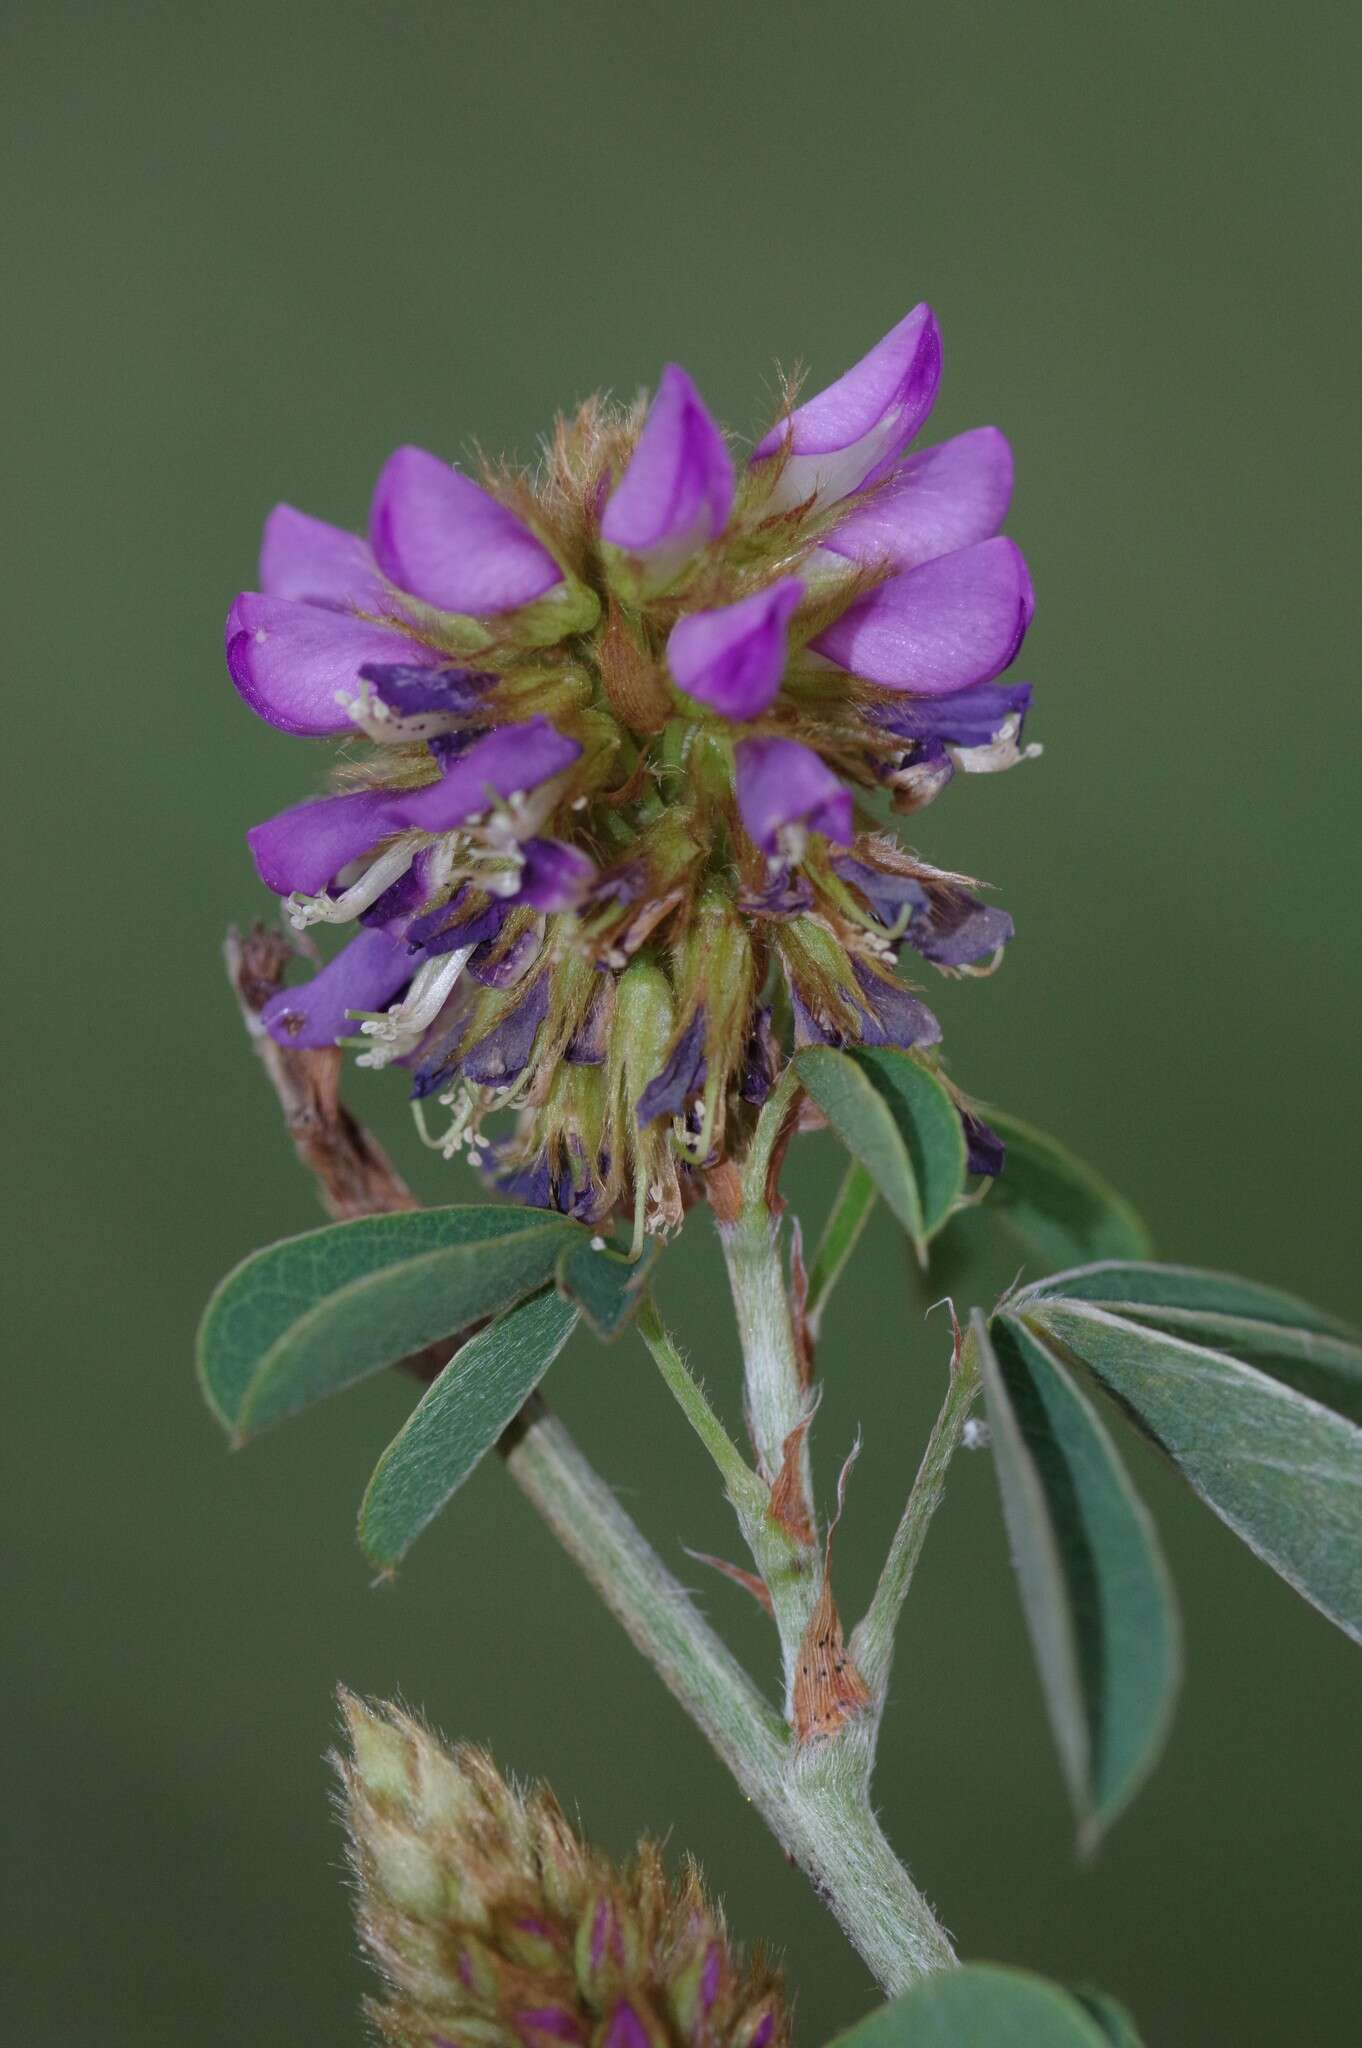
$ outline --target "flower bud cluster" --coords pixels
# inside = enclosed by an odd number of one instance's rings
[[[227,666],[245,701],[283,731],[348,740],[336,793],[300,803],[249,833],[258,871],[300,926],[357,923],[359,933],[307,984],[278,995],[264,1021],[280,1041],[313,1046],[353,1038],[365,1064],[405,1066],[431,1142],[450,1154],[464,1148],[514,1195],[594,1223],[631,1208],[637,1232],[673,1228],[708,1168],[730,1152],[793,1049],[813,1042],[933,1048],[938,1020],[895,971],[904,950],[946,974],[988,971],[1013,931],[1007,914],[980,901],[966,878],[924,865],[887,830],[893,814],[921,810],[957,775],[1015,764],[1030,686],[998,679],[1017,654],[1034,606],[1021,553],[997,532],[1011,496],[1011,457],[1003,435],[987,427],[905,456],[937,390],[941,345],[930,309],[917,307],[835,385],[784,413],[741,470],[686,372],[669,366],[650,406],[618,411],[592,400],[558,426],[533,474],[502,467],[478,482],[418,448],[399,449],[379,476],[367,542],[281,505],[266,523],[259,591],[238,597],[227,620]],[[515,1115],[499,1136],[485,1128],[497,1110]]]
[[[464,1746],[449,1750],[409,1716],[391,1706],[372,1707],[345,1693],[341,1697],[350,1750],[339,1766],[358,1893],[360,1933],[389,1990],[370,2012],[381,2038],[399,2048],[565,2048],[789,2048],[789,2017],[780,1980],[759,1955],[748,1962],[731,1947],[720,1913],[707,1898],[694,1864],[669,1882],[655,1846],[645,1842],[624,1871],[584,1844],[543,1786],[524,1794],[505,1782],[485,1752]]]

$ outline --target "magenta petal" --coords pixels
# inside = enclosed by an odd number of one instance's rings
[[[745,829],[759,848],[772,857],[779,853],[782,828],[800,824],[844,845],[853,839],[852,798],[835,773],[816,753],[798,742],[775,737],[742,741],[737,748],[737,798]]]
[[[358,670],[368,663],[437,665],[449,659],[402,633],[306,603],[270,595],[242,593],[231,608],[226,625],[226,659],[233,682],[252,709],[282,731],[301,736],[335,735],[353,730],[348,713],[337,700],[341,694],[359,695]]]
[[[443,833],[487,809],[495,798],[505,799],[533,789],[568,767],[582,753],[579,743],[558,732],[545,718],[537,717],[523,724],[502,727],[486,735],[451,760],[440,781],[410,792],[388,792],[384,814],[389,831],[411,828]]]
[[[713,706],[730,719],[745,719],[761,714],[777,696],[787,659],[787,627],[802,598],[804,586],[798,578],[788,577],[732,605],[682,616],[673,628],[667,644],[668,662],[677,684],[690,695]]]
[[[732,510],[735,486],[733,466],[725,441],[687,373],[677,365],[667,365],[631,460],[606,505],[601,524],[602,539],[647,561],[659,582],[668,581],[694,551],[723,531]]]
[[[930,561],[890,579],[853,603],[812,645],[812,650],[866,680],[928,697],[947,694],[993,678],[1008,666],[1019,649],[1035,605],[1022,552],[1008,539],[997,537]]]
[[[279,1044],[306,1047],[324,1047],[357,1032],[347,1012],[375,1012],[386,1008],[412,976],[416,963],[404,939],[395,938],[381,928],[362,931],[305,985],[280,991],[268,1001],[261,1014],[266,1029]]]
[[[373,789],[305,801],[252,828],[246,836],[262,882],[278,894],[300,893],[313,896],[330,886],[343,869],[395,829],[384,816],[395,792],[387,789]]]
[[[769,458],[789,442],[791,453],[774,491],[773,502],[782,507],[797,504],[817,492],[825,499],[837,499],[874,480],[893,464],[931,411],[940,379],[941,349],[939,332],[932,310],[923,303],[912,310],[852,369],[777,425],[755,449],[754,463]]]
[[[550,554],[516,516],[473,481],[432,454],[410,445],[395,450],[380,473],[370,511],[370,538],[377,562],[389,580],[425,603],[442,610],[479,616],[500,613],[532,602],[563,581],[563,572]]]
[[[859,563],[891,563],[901,571],[972,545],[996,534],[1007,512],[1013,484],[1013,459],[1006,437],[994,427],[981,427],[909,456],[864,503],[853,509],[823,541],[822,546]]]
[[[386,593],[370,549],[360,537],[305,514],[287,504],[276,505],[264,524],[260,560],[260,588],[267,595],[340,610],[381,611],[386,607]]]

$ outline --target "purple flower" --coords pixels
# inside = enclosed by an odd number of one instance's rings
[[[496,799],[507,799],[533,790],[571,765],[581,753],[580,744],[557,731],[545,718],[536,717],[523,724],[500,727],[475,742],[449,764],[439,781],[411,791],[389,791],[383,814],[389,830],[418,828],[430,832],[445,832],[486,811]]]
[[[718,537],[728,522],[734,501],[734,470],[726,444],[687,373],[675,364],[665,367],[653,403],[627,468],[607,501],[601,523],[602,539],[636,558],[644,569],[644,587],[653,590],[664,588],[699,548]]]
[[[798,578],[787,577],[738,602],[715,610],[690,613],[679,619],[668,638],[667,655],[673,677],[683,690],[734,720],[751,719],[767,709],[777,695],[787,659],[787,627],[804,594],[804,585]]]
[[[922,699],[899,697],[873,706],[870,715],[877,725],[907,741],[948,743],[968,750],[988,746],[998,739],[1011,720],[1017,720],[1013,737],[1018,736],[1031,702],[1032,686],[1025,683],[1007,685],[988,681],[948,694]]]
[[[797,741],[774,738],[740,741],[737,750],[737,798],[744,826],[755,844],[771,858],[780,854],[789,829],[821,832],[829,839],[846,845],[852,839],[852,798],[835,773],[811,750]]]
[[[990,957],[1014,937],[1013,920],[1003,909],[987,905],[961,886],[945,883],[928,888],[913,877],[886,870],[850,856],[840,856],[832,863],[836,872],[861,892],[882,924],[892,928],[905,907],[912,911],[903,938],[923,957],[942,968],[957,968]]]
[[[839,499],[874,481],[894,462],[929,414],[937,392],[941,365],[940,335],[931,308],[921,303],[893,328],[857,365],[771,430],[754,451],[754,464],[767,460],[786,447],[791,451],[774,489],[772,502],[780,508],[794,507],[815,494],[824,501]]]
[[[259,565],[261,588],[266,595],[338,610],[381,612],[388,608],[389,596],[369,547],[359,537],[283,504],[279,504],[265,521]]]
[[[448,659],[398,630],[354,618],[314,603],[245,592],[237,598],[228,615],[225,634],[227,665],[234,684],[254,711],[281,730],[299,736],[333,736],[352,731],[352,720],[344,703],[358,694],[357,679],[362,665],[439,666]]]
[[[466,476],[426,451],[408,445],[395,451],[380,473],[370,512],[370,539],[377,564],[396,586],[439,610],[477,616],[497,615],[535,601],[564,580],[562,570],[542,544],[514,514]]]
[[[496,674],[453,666],[438,667],[409,662],[385,664],[367,663],[357,671],[361,680],[369,683],[380,702],[398,717],[437,714],[452,717],[477,717],[482,710],[484,696],[497,682]]]
[[[601,2038],[601,2048],[651,2048],[649,2032],[631,2004],[624,2002],[616,2007]]]
[[[526,841],[522,846],[523,866],[514,900],[548,911],[571,910],[583,900],[596,877],[595,864],[586,854],[559,841],[537,838]]]
[[[323,1047],[354,1033],[356,1026],[349,1021],[349,1012],[376,1012],[386,1007],[411,978],[414,964],[404,941],[379,928],[362,931],[305,985],[282,990],[270,999],[261,1013],[266,1030],[282,1044],[310,1048]]]
[[[504,1088],[519,1078],[529,1060],[537,1034],[547,1014],[550,990],[548,974],[540,974],[517,1004],[484,1035],[470,1046],[459,1063],[464,1079],[478,1084]]]
[[[707,1079],[705,1053],[705,1011],[700,1007],[692,1016],[666,1058],[662,1067],[637,1100],[636,1111],[640,1124],[645,1125],[662,1116],[683,1116]]]
[[[328,888],[347,865],[371,850],[393,828],[384,817],[393,792],[379,789],[307,800],[250,829],[247,837],[261,880],[278,894],[298,893],[312,895]]]
[[[1010,446],[998,429],[985,426],[913,454],[900,464],[871,495],[847,513],[824,539],[823,547],[861,564],[890,564],[903,571],[996,535],[1007,512],[1013,485],[1013,464]]]
[[[811,644],[815,652],[868,681],[926,697],[954,693],[997,676],[1015,657],[1035,609],[1032,588],[1021,551],[1008,539],[992,538],[892,577],[859,598]]]
[[[992,1126],[980,1116],[962,1108],[959,1112],[967,1143],[967,1169],[972,1174],[997,1178],[1005,1168],[1007,1150],[1005,1142]]]

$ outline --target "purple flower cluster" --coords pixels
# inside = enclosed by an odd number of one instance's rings
[[[515,1191],[594,1221],[631,1202],[640,1228],[674,1224],[694,1176],[724,1153],[728,1128],[762,1098],[791,1048],[811,1042],[932,1046],[940,1026],[894,972],[903,945],[943,972],[983,971],[1012,933],[961,877],[923,866],[886,832],[887,812],[920,809],[959,772],[1002,769],[1019,760],[1030,686],[1003,680],[1032,618],[1032,589],[1020,550],[998,534],[1013,484],[1009,444],[988,426],[906,455],[936,396],[942,354],[935,318],[919,305],[834,385],[784,412],[742,469],[685,371],[669,365],[649,408],[618,414],[593,401],[558,426],[534,475],[503,469],[477,481],[419,448],[398,449],[378,477],[366,541],[282,505],[266,521],[259,591],[238,596],[226,624],[227,668],[250,707],[286,733],[373,742],[361,759],[348,748],[336,793],[301,802],[248,834],[261,879],[286,900],[295,924],[358,923],[358,935],[307,983],[275,997],[264,1022],[280,1041],[313,1047],[355,1036],[368,1063],[406,1065],[415,1097],[451,1111],[438,1145],[487,1155],[482,1120],[496,1108],[521,1112],[516,1132],[490,1155]]]

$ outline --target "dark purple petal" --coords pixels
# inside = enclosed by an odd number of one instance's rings
[[[358,671],[367,664],[437,665],[444,658],[401,632],[306,603],[263,594],[243,593],[236,599],[227,618],[225,636],[227,666],[238,691],[254,711],[281,730],[300,736],[336,735],[354,730],[349,714],[338,700],[342,696],[358,696]]]
[[[903,936],[924,958],[941,967],[960,967],[988,957],[1014,937],[1014,922],[1004,910],[987,905],[962,887],[941,883],[925,885],[917,879],[880,868],[851,856],[838,856],[832,864],[836,873],[860,891],[881,923],[891,929],[905,907],[912,911]]]
[[[564,1058],[569,1064],[598,1065],[604,1062],[608,1049],[610,1029],[614,1013],[614,983],[608,971],[600,971],[597,976],[584,1014],[566,1048]]]
[[[774,1085],[779,1069],[779,1048],[775,1037],[771,1007],[763,1005],[756,1010],[754,1026],[746,1047],[739,1079],[739,1094],[744,1101],[757,1105],[764,1102]]]
[[[738,907],[745,915],[784,918],[802,915],[814,906],[815,892],[807,875],[801,870],[778,866],[769,874],[766,886],[759,890],[746,890],[738,898]]]
[[[737,748],[737,798],[744,825],[756,845],[770,857],[780,853],[782,828],[798,824],[845,845],[853,836],[851,794],[819,756],[797,741],[772,738],[741,741]]]
[[[877,479],[900,455],[931,410],[940,378],[941,348],[939,332],[930,307],[919,304],[852,369],[777,425],[759,444],[753,456],[754,464],[775,455],[788,441],[792,452],[776,486],[773,502],[782,507],[794,506],[817,492],[825,499],[837,499]]]
[[[385,788],[307,800],[250,829],[246,836],[261,880],[278,894],[300,893],[314,896],[328,887],[349,863],[366,853],[395,829],[385,816],[394,792]]]
[[[357,1027],[346,1013],[385,1010],[412,977],[413,963],[404,941],[378,929],[362,931],[307,983],[297,988],[286,988],[271,998],[260,1015],[267,1031],[279,1044],[312,1048],[325,1046],[356,1033]]]
[[[481,712],[486,694],[500,679],[493,673],[457,667],[434,668],[408,663],[367,663],[358,671],[361,679],[370,683],[376,696],[392,712],[401,717],[434,713],[465,717]]]
[[[390,829],[418,828],[430,832],[445,832],[488,809],[494,798],[504,798],[533,789],[570,765],[582,753],[579,743],[561,734],[545,719],[538,716],[522,724],[503,727],[485,735],[449,763],[440,781],[410,792],[390,793],[387,814]]]
[[[371,507],[370,538],[380,569],[398,587],[437,609],[472,615],[498,614],[533,602],[565,579],[557,562],[519,519],[477,484],[432,454],[408,445],[391,455],[380,474]]]
[[[858,960],[853,960],[853,971],[866,1000],[859,1042],[868,1046],[891,1046],[903,1049],[935,1043],[942,1038],[941,1024],[929,1008],[896,981],[877,974]]]
[[[1018,736],[1031,705],[1032,687],[1029,683],[1007,684],[987,681],[954,693],[921,699],[904,695],[872,705],[867,714],[876,725],[911,743],[933,741],[969,748],[990,745],[999,735],[1009,719],[1016,718]]]
[[[705,1052],[705,1013],[702,1006],[694,1012],[660,1069],[638,1098],[636,1112],[640,1124],[647,1124],[662,1116],[683,1116],[707,1079]]]
[[[574,908],[583,900],[596,876],[596,867],[588,856],[576,849],[555,840],[535,838],[525,841],[521,847],[524,863],[515,900],[548,911]]]
[[[981,427],[909,456],[868,499],[850,510],[822,542],[822,546],[860,564],[889,563],[902,571],[996,535],[1006,515],[1014,482],[1010,444],[997,428]]]
[[[359,923],[366,925],[390,926],[400,919],[404,920],[403,933],[408,936],[414,913],[419,912],[431,894],[432,851],[424,850],[416,854],[407,870],[366,910],[359,914]]]
[[[287,504],[277,505],[265,522],[260,557],[261,591],[270,596],[334,609],[374,612],[386,609],[389,599],[370,549],[360,537],[305,514]]]
[[[533,1208],[550,1209],[557,1208],[554,1192],[553,1178],[546,1153],[541,1152],[527,1162],[505,1167],[500,1164],[503,1148],[494,1148],[488,1166],[489,1177],[494,1185],[511,1200]]]
[[[674,625],[667,644],[668,663],[676,683],[691,696],[709,704],[731,719],[749,719],[766,710],[778,694],[788,655],[787,627],[803,596],[804,586],[798,578],[788,577],[730,606],[687,614]]]
[[[407,929],[408,944],[414,950],[422,950],[430,957],[473,947],[497,937],[513,906],[509,899],[491,896],[465,882],[449,901],[413,921]]]
[[[508,1086],[518,1078],[528,1062],[539,1030],[547,1013],[549,998],[549,975],[541,974],[514,1008],[505,1015],[462,1056],[458,1066],[464,1078],[470,1082],[501,1088]]]
[[[467,972],[482,985],[508,989],[521,980],[537,958],[543,946],[545,922],[541,915],[532,919],[508,943],[500,936],[489,938],[475,948],[467,963]]]
[[[898,765],[880,768],[880,772],[894,791],[895,808],[900,811],[917,810],[934,801],[955,776],[955,762],[943,743],[931,739],[913,746]]]
[[[931,963],[943,968],[958,968],[988,958],[1012,940],[1016,930],[1011,916],[1002,909],[985,904],[964,890],[930,894],[925,907],[913,913],[904,935],[906,942]]]
[[[812,645],[814,651],[869,681],[928,697],[950,694],[991,679],[1007,667],[1017,653],[1035,607],[1024,559],[1014,543],[998,536],[893,577],[856,600]]]
[[[722,436],[685,370],[670,364],[663,371],[655,398],[629,464],[606,504],[600,528],[604,541],[645,560],[657,588],[666,583],[695,551],[724,531],[732,509],[735,483],[732,462]]]
[[[972,1174],[996,1178],[1004,1171],[1006,1158],[1006,1143],[984,1119],[962,1108],[959,1112],[967,1143],[967,1170]]]

